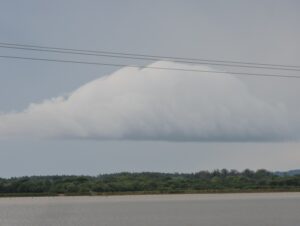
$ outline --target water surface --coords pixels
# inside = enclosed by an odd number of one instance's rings
[[[202,226],[296,226],[300,226],[300,193],[263,193],[261,194],[210,194],[188,195],[153,195],[131,196],[89,197],[50,197],[28,198],[0,198],[0,225],[3,226]]]

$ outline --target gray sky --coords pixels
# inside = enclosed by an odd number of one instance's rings
[[[42,1],[32,1],[3,1],[0,10],[0,41],[63,47],[152,54],[214,59],[249,61],[295,65],[299,65],[300,54],[299,1],[293,1],[176,1],[88,1]],[[185,172],[226,167],[240,169],[247,168],[288,169],[300,167],[299,143],[290,141],[280,142],[238,142],[234,143],[206,142],[123,141],[108,141],[73,139],[44,139],[33,137],[27,139],[11,138],[0,139],[0,177],[39,174],[93,174],[121,171],[156,171]],[[21,111],[31,103],[36,103],[72,92],[86,83],[105,75],[111,74],[117,68],[5,60],[0,59],[0,112]],[[299,105],[298,101],[300,80],[269,78],[240,78],[254,96],[269,103],[283,103],[290,111],[289,117],[299,121]],[[105,62],[121,62],[118,60],[88,57],[83,59]],[[23,52],[0,49],[1,55],[10,54],[27,55]],[[49,57],[59,57],[54,54],[48,54]],[[30,53],[30,55],[41,56],[41,54]],[[294,74],[290,72],[280,72],[284,74]],[[132,60],[127,63],[138,63]]]

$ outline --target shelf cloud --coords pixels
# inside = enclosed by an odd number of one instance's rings
[[[187,141],[263,141],[292,139],[295,132],[295,124],[289,116],[288,110],[282,103],[275,104],[261,99],[250,92],[245,84],[238,77],[228,74],[221,74],[164,70],[155,70],[148,68],[135,68],[125,67],[109,75],[87,83],[65,97],[58,97],[46,100],[41,103],[32,103],[23,112],[4,113],[0,114],[0,137],[9,137],[23,136],[66,139],[94,139],[105,140],[109,139]],[[188,65],[171,62],[159,61],[148,66],[155,67],[164,67],[183,68],[197,70],[213,70],[205,66]]]

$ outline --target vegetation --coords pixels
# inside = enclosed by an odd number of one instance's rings
[[[271,172],[264,170],[251,171],[247,169],[242,172],[234,170],[229,171],[225,169],[220,170],[215,170],[211,172],[206,171],[202,171],[195,173],[187,174],[153,173],[149,172],[137,173],[121,173],[100,175],[95,177],[87,176],[39,176],[10,178],[8,179],[0,178],[0,196],[31,196],[36,195],[40,196],[45,195],[89,195],[116,194],[175,193],[194,193],[217,192],[240,192],[263,191],[300,191],[300,175],[277,175]]]

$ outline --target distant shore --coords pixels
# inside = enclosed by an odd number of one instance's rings
[[[300,192],[300,175],[293,175],[273,173],[263,169],[253,171],[246,169],[241,172],[235,170],[231,170],[221,169],[223,170],[205,171],[201,171],[194,173],[167,173],[145,172],[135,173],[125,172],[92,176],[60,175],[38,176],[6,178],[0,178],[0,197],[23,197],[52,196],[104,196],[127,195],[162,194],[203,194],[226,193],[247,193],[288,192]]]
[[[218,190],[196,191],[174,192],[142,192],[144,191],[138,192],[112,192],[94,193],[96,192],[88,193],[72,193],[62,194],[40,193],[0,193],[0,198],[13,197],[95,197],[100,196],[98,197],[117,196],[132,196],[155,195],[186,195],[215,194],[252,194],[275,193],[300,193],[300,189],[260,189],[254,190],[256,189],[252,190]]]

